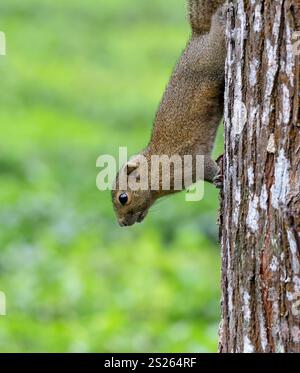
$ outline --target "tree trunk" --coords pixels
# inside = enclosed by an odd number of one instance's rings
[[[300,0],[236,0],[229,2],[227,29],[228,54],[226,64],[225,112],[225,150],[223,160],[224,183],[220,216],[220,227],[222,246],[222,321],[220,327],[220,352],[300,352],[300,131],[299,108],[299,58],[295,41],[296,31],[299,27]]]

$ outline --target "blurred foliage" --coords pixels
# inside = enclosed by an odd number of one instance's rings
[[[1,137],[0,160],[0,289],[6,293],[8,316],[0,318],[0,352],[184,352],[215,351],[217,347],[217,330],[219,319],[219,255],[216,220],[218,193],[209,185],[205,185],[205,199],[198,203],[186,203],[183,193],[163,201],[151,212],[144,223],[127,229],[117,227],[111,204],[110,192],[99,192],[95,185],[97,156],[106,153],[117,155],[119,146],[128,146],[130,154],[135,153],[147,144],[157,106],[174,65],[189,36],[184,0],[0,0],[0,30],[7,34],[7,57],[0,57],[0,119]],[[221,152],[222,134],[219,134],[216,155]]]

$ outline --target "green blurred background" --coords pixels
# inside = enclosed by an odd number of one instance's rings
[[[156,109],[171,72],[189,36],[185,0],[0,0],[0,30],[5,32],[7,40],[7,57],[0,56],[0,125],[1,133],[0,166],[0,291],[6,292],[8,316],[0,317],[0,352],[183,352],[216,351],[219,316],[219,275],[220,267],[216,220],[219,193],[206,183],[204,200],[196,203],[185,202],[184,193],[165,200],[152,210],[143,224],[125,229],[117,226],[111,204],[110,192],[98,192],[95,182],[98,171],[95,166],[97,157],[105,153],[117,155],[119,146],[128,146],[130,155],[136,153],[148,143]],[[222,136],[220,132],[216,154],[221,152]]]

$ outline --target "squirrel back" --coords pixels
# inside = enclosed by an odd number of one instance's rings
[[[191,23],[192,35],[173,72],[165,91],[156,115],[150,142],[145,152],[147,154],[165,154],[169,155],[180,154],[189,154],[193,155],[200,154],[209,155],[213,147],[217,129],[223,115],[224,74],[225,70],[225,53],[224,10],[221,5],[225,1],[188,0]],[[207,175],[206,180],[211,182],[214,175]]]

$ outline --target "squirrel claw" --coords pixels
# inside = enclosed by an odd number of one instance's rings
[[[223,188],[224,179],[223,170],[223,155],[221,155],[216,161],[216,162],[218,166],[218,172],[214,178],[213,179],[213,184],[214,184],[216,188],[221,189]]]
[[[223,175],[220,173],[219,173],[214,177],[213,181],[213,185],[214,184],[216,188],[221,189],[222,189],[223,185]]]

